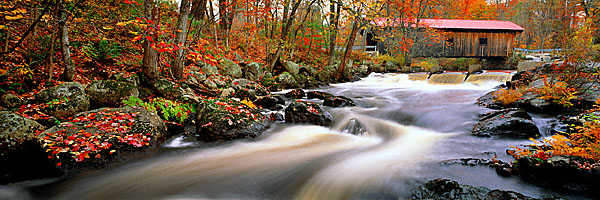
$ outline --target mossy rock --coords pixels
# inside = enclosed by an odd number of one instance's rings
[[[90,102],[89,98],[85,92],[85,87],[81,84],[77,82],[65,82],[63,84],[43,90],[34,96],[37,102],[49,104],[49,106],[41,110],[45,113],[53,116],[59,118],[66,118],[80,112],[88,110],[90,106]]]
[[[109,80],[95,80],[86,88],[86,92],[90,99],[90,103],[92,108],[108,107],[119,107],[122,103],[123,100],[127,100],[130,96],[139,97],[139,92],[135,85],[131,83]]]
[[[182,97],[185,93],[184,89],[179,85],[169,80],[165,79],[160,79],[154,83],[155,92],[160,96],[170,100],[176,100]]]
[[[242,138],[253,138],[262,133],[265,129],[269,127],[270,121],[257,110],[249,107],[235,100],[224,98],[223,99],[203,100],[198,104],[196,119],[196,136],[198,140],[209,141],[225,141]]]

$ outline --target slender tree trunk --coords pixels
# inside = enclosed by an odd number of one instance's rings
[[[183,78],[184,66],[184,60],[186,51],[184,50],[185,46],[187,31],[188,18],[190,11],[191,4],[190,0],[181,0],[180,11],[177,24],[177,28],[175,32],[176,37],[176,44],[180,47],[177,51],[177,56],[173,61],[171,65],[173,73],[174,79],[178,80]]]
[[[335,61],[336,53],[335,49],[336,47],[336,43],[338,31],[339,18],[341,7],[341,6],[338,2],[337,7],[337,11],[335,6],[332,2],[330,5],[331,12],[330,17],[330,35],[329,54],[328,65],[333,65]]]
[[[353,45],[359,28],[359,23],[358,21],[354,21],[352,26],[352,30],[349,37],[348,42],[347,42],[345,51],[340,64],[337,71],[337,75],[336,78],[338,81],[341,80],[342,76],[346,63],[347,58],[349,54],[352,50]]]
[[[159,78],[158,63],[158,53],[156,49],[152,47],[152,43],[157,39],[156,35],[153,31],[148,34],[153,41],[146,39],[144,45],[144,50],[142,71],[145,77],[147,82],[151,85]],[[154,21],[156,17],[154,14],[154,9],[155,5],[153,0],[144,0],[145,13],[146,17]]]
[[[291,9],[291,11],[287,5],[284,9],[284,17],[282,30],[281,35],[281,39],[278,45],[276,52],[269,63],[268,68],[272,70],[276,62],[282,54],[284,45],[287,41],[287,36],[289,32],[296,15],[296,12],[301,2],[302,1],[296,1]],[[289,9],[290,11],[289,16],[286,11],[288,11]]]
[[[68,18],[65,9],[64,1],[60,0],[60,8],[61,18],[59,26],[60,26],[61,39],[61,43],[63,60],[65,66],[65,70],[63,78],[64,81],[68,81],[69,82],[73,81],[76,72],[75,67],[71,58],[69,38],[69,34],[67,20]]]
[[[46,66],[47,65],[48,82],[51,82],[53,78],[54,70],[54,45],[60,31],[58,29],[55,33],[51,35],[49,48],[48,51]],[[59,3],[57,0],[55,9],[53,14],[56,18],[60,18],[59,13],[60,1]]]

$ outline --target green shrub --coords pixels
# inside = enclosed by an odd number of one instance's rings
[[[147,103],[138,98],[133,96],[130,96],[129,100],[124,100],[123,103],[130,106],[137,106],[142,107],[149,111],[157,113],[163,120],[170,122],[182,124],[188,118],[191,113],[196,112],[196,108],[194,104],[183,103],[175,101],[168,100],[163,98],[150,99]]]
[[[115,58],[121,55],[122,47],[117,43],[111,43],[105,39],[101,39],[103,40],[93,42],[90,44],[83,46],[84,51],[85,55],[95,61],[102,63],[109,63],[113,62]]]

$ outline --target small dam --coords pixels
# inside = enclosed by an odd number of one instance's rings
[[[487,82],[498,82],[503,83],[507,81],[510,81],[513,75],[512,71],[505,71],[497,72],[486,72],[479,74],[470,74],[459,72],[451,72],[439,74],[428,74],[424,73],[408,74],[408,79],[412,81],[425,81],[429,84],[448,85],[452,85],[466,83],[470,83],[475,85],[479,85],[483,84]]]

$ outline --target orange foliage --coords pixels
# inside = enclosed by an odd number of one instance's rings
[[[493,95],[495,99],[494,100],[495,102],[499,102],[503,104],[504,105],[509,105],[511,104],[520,98],[520,97],[524,94],[518,90],[520,89],[501,89],[499,90],[495,91]]]

